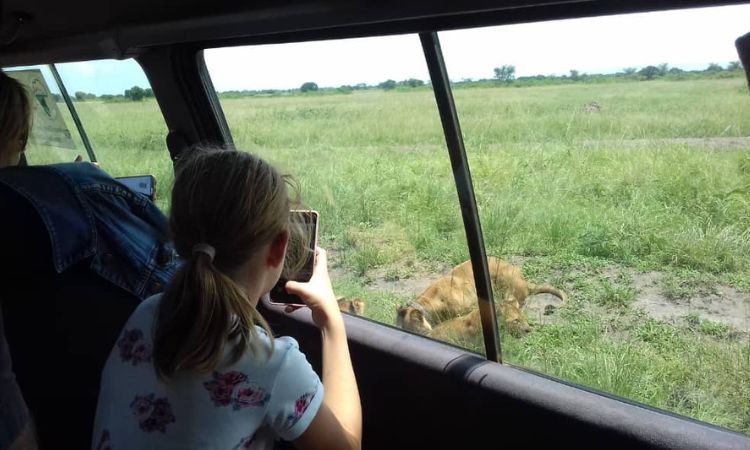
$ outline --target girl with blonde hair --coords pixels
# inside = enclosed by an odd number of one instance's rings
[[[317,248],[314,274],[308,283],[287,282],[286,290],[301,297],[312,311],[313,322],[321,329],[323,356],[323,381],[313,370],[292,337],[273,338],[268,325],[255,308],[259,299],[270,291],[281,275],[293,226],[289,215],[292,207],[287,187],[290,180],[264,161],[246,152],[227,150],[200,150],[178,162],[172,195],[170,226],[177,251],[185,261],[164,292],[143,302],[128,321],[104,368],[92,448],[139,449],[149,448],[216,449],[270,448],[277,437],[292,442],[300,449],[359,449],[361,438],[361,409],[343,322],[328,275],[326,251]]]

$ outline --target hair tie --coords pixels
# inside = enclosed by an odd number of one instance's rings
[[[210,261],[213,261],[216,252],[214,247],[213,247],[208,244],[204,243],[200,243],[193,246],[192,251],[193,256],[197,253],[203,253],[209,256]]]

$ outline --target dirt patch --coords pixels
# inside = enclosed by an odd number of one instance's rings
[[[700,289],[694,294],[685,298],[669,298],[664,292],[666,277],[664,272],[656,271],[638,272],[632,269],[607,266],[601,270],[601,274],[606,277],[612,279],[624,273],[631,281],[636,291],[636,297],[631,307],[643,309],[650,317],[676,325],[685,325],[689,316],[722,324],[727,325],[742,333],[750,333],[750,294],[744,293],[730,286],[720,284],[707,289]]]
[[[429,272],[421,270],[407,278],[396,278],[384,275],[383,270],[379,270],[368,273],[369,282],[367,284],[368,288],[378,291],[396,294],[400,296],[411,297],[415,298],[427,288],[431,283],[437,279],[433,272]]]
[[[564,303],[556,296],[549,294],[538,294],[530,296],[526,299],[526,303],[523,309],[528,319],[537,324],[548,324],[555,323],[559,316],[556,312],[560,308],[564,306]]]
[[[728,325],[743,333],[750,333],[750,295],[739,291],[731,286],[720,285],[711,293],[701,293],[688,298],[678,299],[670,299],[662,294],[660,282],[664,275],[656,271],[634,275],[634,282],[639,292],[634,307],[642,308],[653,318],[676,324],[684,324],[687,316],[693,315],[703,320],[708,320]]]
[[[416,297],[428,287],[431,283],[450,270],[450,266],[446,264],[428,264],[409,260],[407,264],[391,264],[383,268],[370,269],[363,277],[358,277],[361,283],[366,286],[369,290],[394,294],[403,297]],[[336,266],[334,261],[342,254],[338,249],[330,249],[329,254],[329,259],[332,263],[329,272],[332,279],[339,279],[354,278],[357,276],[352,271],[340,266]],[[406,276],[396,274],[409,274]]]

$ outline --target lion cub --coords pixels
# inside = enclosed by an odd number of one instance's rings
[[[465,339],[477,334],[481,329],[481,317],[478,309],[475,310],[466,315],[449,320],[441,323],[436,326],[429,332],[429,336],[435,339],[454,342],[459,339]],[[517,332],[523,332],[521,329]]]
[[[434,282],[412,302],[398,309],[396,323],[401,328],[421,334],[431,334],[434,325],[455,319],[458,327],[477,327],[479,323],[478,302],[474,281],[471,261],[467,261],[452,269],[450,273]],[[497,308],[509,330],[515,334],[521,334],[530,330],[521,310],[528,296],[540,293],[549,293],[559,297],[564,303],[567,298],[565,293],[549,285],[535,285],[526,281],[519,268],[505,261],[492,257],[487,257],[491,281],[497,304]]]
[[[359,316],[364,316],[365,308],[365,304],[363,300],[359,298],[347,299],[342,297],[337,299],[338,306],[341,311],[344,312]]]

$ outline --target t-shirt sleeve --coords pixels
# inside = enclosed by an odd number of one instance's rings
[[[277,340],[276,346],[288,347],[276,377],[267,412],[267,419],[270,427],[283,439],[289,441],[295,440],[306,430],[319,410],[324,394],[323,385],[304,355],[299,349],[297,342],[293,339],[284,337]]]

